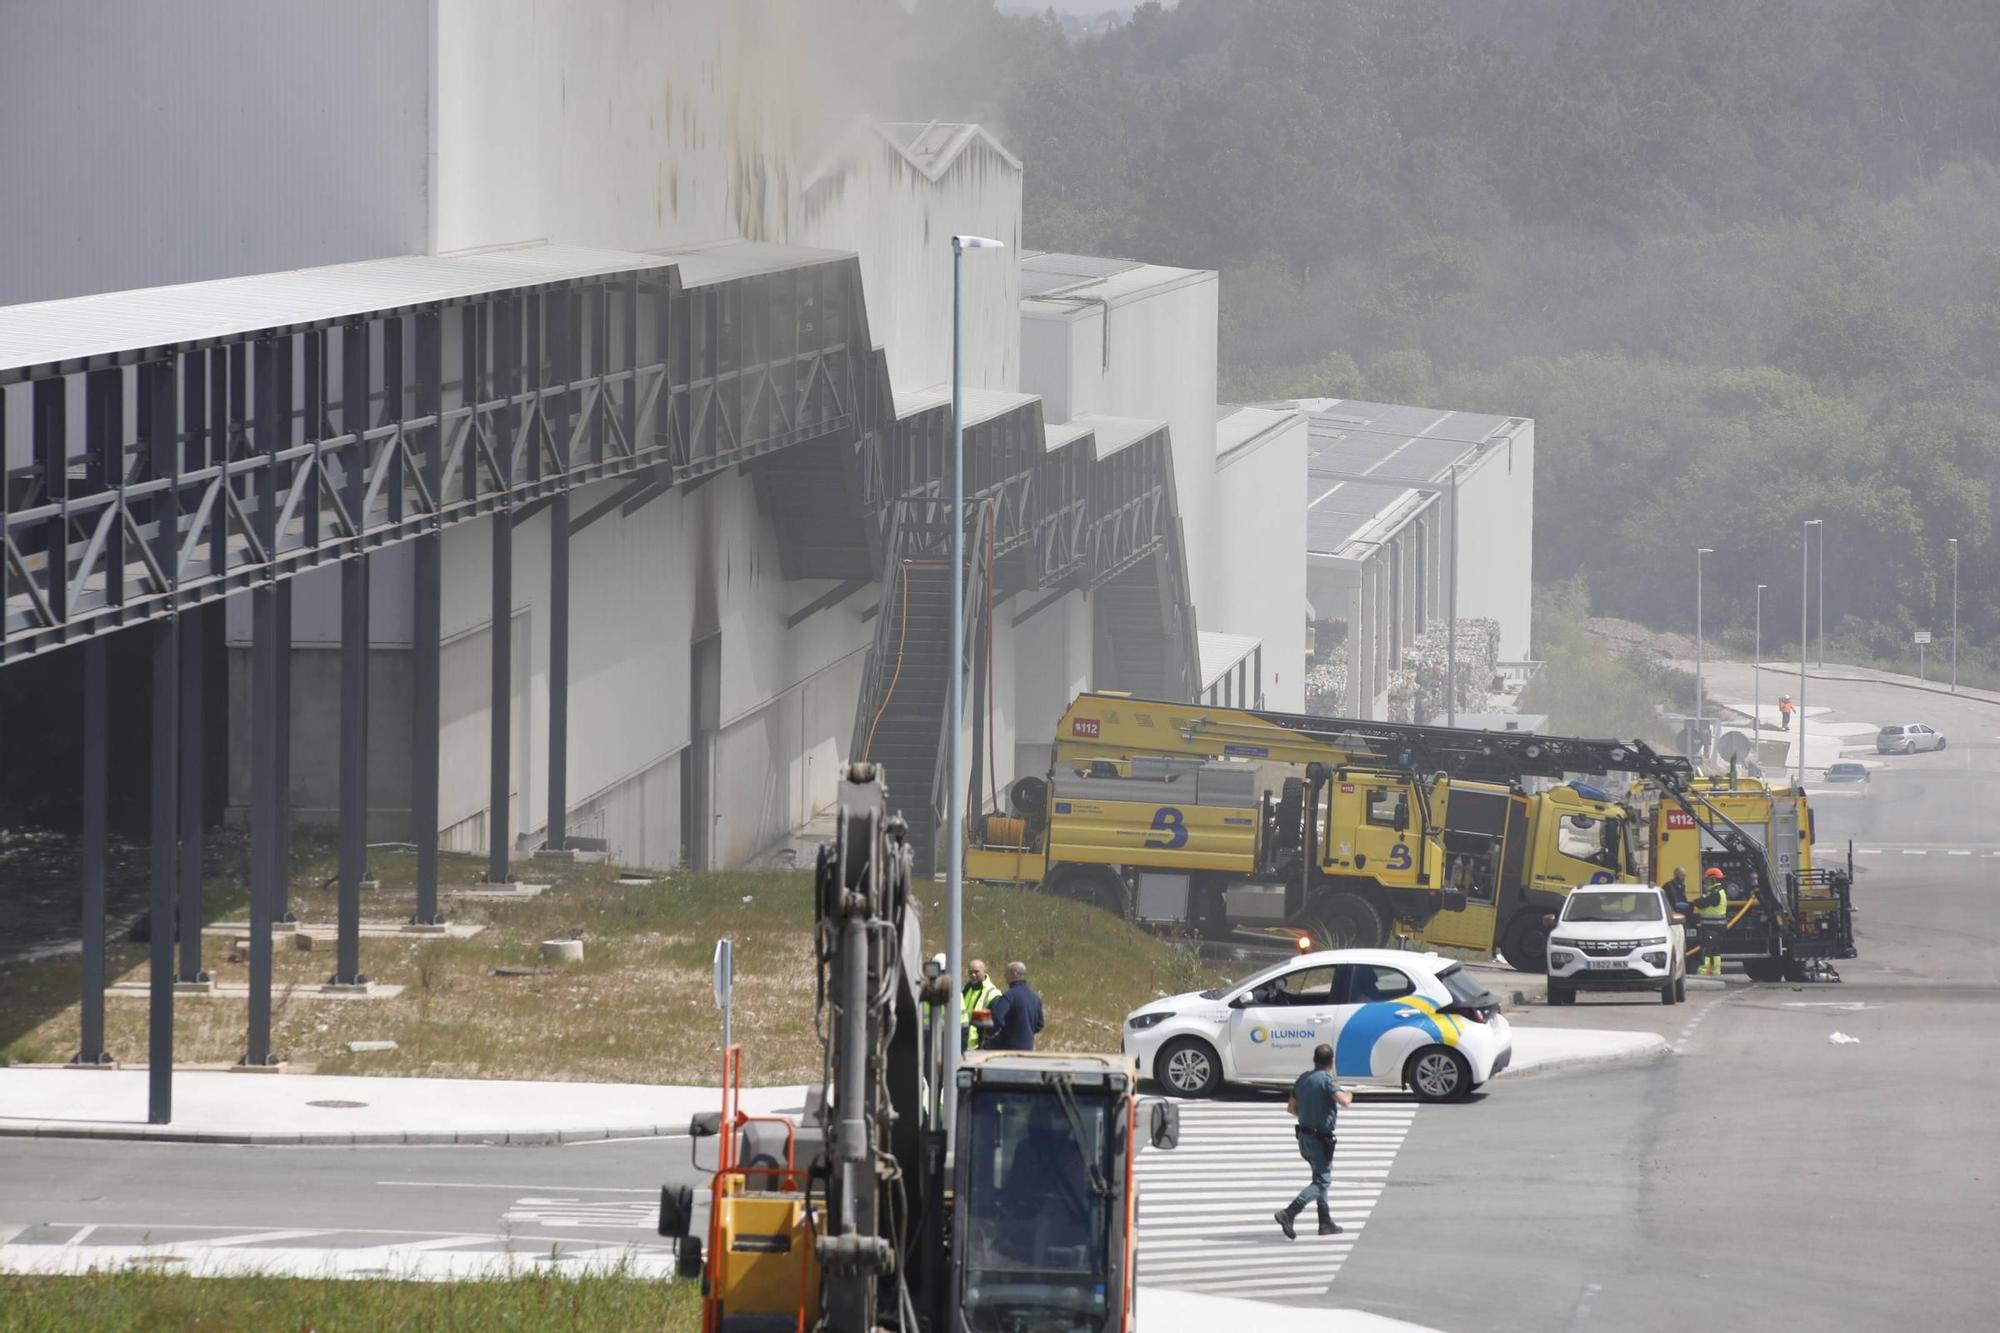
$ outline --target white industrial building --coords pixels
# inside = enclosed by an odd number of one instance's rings
[[[1216,274],[1021,250],[1021,163],[977,125],[887,125],[817,114],[803,35],[772,50],[760,25],[770,6],[699,0],[549,4],[531,0],[376,0],[339,6],[113,5],[85,1],[10,11],[0,53],[0,146],[14,185],[0,201],[0,303],[49,302],[16,322],[61,321],[83,294],[201,282],[180,296],[141,295],[116,308],[239,305],[290,318],[300,287],[345,286],[352,310],[480,287],[483,263],[554,282],[610,272],[674,271],[680,290],[713,293],[707,337],[747,348],[835,318],[866,322],[855,383],[881,422],[873,434],[807,439],[734,467],[599,483],[577,491],[570,514],[566,836],[595,839],[630,864],[738,865],[781,843],[831,799],[838,765],[887,727],[916,613],[902,548],[935,499],[951,368],[951,234],[989,234],[1010,248],[966,257],[968,455],[994,541],[990,635],[975,673],[982,793],[1046,764],[1051,725],[1074,691],[1094,684],[1301,707],[1308,589],[1307,416],[1292,410],[1216,409]],[[548,837],[552,510],[531,507],[443,529],[437,834],[465,851],[492,841],[493,522],[512,522],[506,830],[517,851]],[[370,553],[370,837],[426,836],[410,826],[413,611],[411,544]],[[339,578],[330,564],[295,578],[288,799],[299,814],[334,809]],[[249,619],[234,597],[227,618],[232,699],[247,695]],[[251,795],[240,712],[232,708],[231,803]],[[926,785],[887,760],[901,801],[919,806]],[[866,311],[831,307],[854,268]],[[187,134],[132,136],[142,123],[185,124]]]
[[[1525,661],[1531,640],[1534,489],[1534,422],[1523,418],[1335,399],[1309,399],[1275,405],[1301,410],[1310,422],[1309,494],[1307,498],[1309,597],[1317,621],[1343,633],[1348,676],[1342,712],[1362,718],[1385,718],[1390,694],[1418,637],[1449,618],[1454,595],[1458,621],[1490,620],[1498,624],[1500,660]]]

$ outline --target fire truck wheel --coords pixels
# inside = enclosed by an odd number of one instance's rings
[[[1220,1060],[1213,1047],[1198,1038],[1181,1037],[1167,1043],[1156,1056],[1155,1075],[1158,1082],[1175,1094],[1184,1097],[1204,1097],[1212,1094],[1221,1084]]]
[[[1126,918],[1124,885],[1112,871],[1099,867],[1073,867],[1066,869],[1054,878],[1049,889],[1058,896],[1096,906],[1122,919]]]
[[[1550,929],[1541,923],[1540,916],[1532,911],[1518,915],[1508,929],[1501,946],[1502,956],[1510,967],[1518,971],[1537,974],[1545,973],[1547,969],[1547,942]]]
[[[1387,935],[1381,914],[1368,899],[1356,893],[1342,892],[1326,897],[1311,911],[1308,922],[1315,944],[1324,949],[1357,948],[1380,948],[1386,943]]]

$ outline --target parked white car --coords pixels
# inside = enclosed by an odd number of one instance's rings
[[[1881,728],[1876,741],[1878,754],[1910,754],[1923,751],[1940,751],[1946,749],[1946,738],[1943,733],[1925,724],[1893,724]]]
[[[1582,886],[1569,893],[1548,941],[1547,999],[1550,1005],[1574,1004],[1578,990],[1655,991],[1667,1006],[1686,1000],[1686,951],[1684,923],[1658,887],[1628,884],[1613,886]]]
[[[1286,1087],[1311,1067],[1314,1047],[1326,1043],[1335,1051],[1334,1073],[1343,1080],[1406,1087],[1423,1101],[1460,1099],[1507,1067],[1512,1055],[1511,1034],[1498,1000],[1458,962],[1437,955],[1355,948],[1303,954],[1226,986],[1155,1000],[1131,1012],[1124,1026],[1124,1052],[1169,1091],[1182,1096],[1209,1096],[1227,1083]]]

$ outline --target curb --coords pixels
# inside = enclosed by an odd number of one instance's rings
[[[687,1127],[656,1125],[599,1128],[466,1131],[356,1132],[324,1131],[208,1131],[149,1125],[73,1124],[43,1121],[0,1125],[0,1138],[27,1138],[192,1143],[237,1146],[543,1146],[621,1138],[660,1138],[685,1137]]]
[[[1586,1052],[1559,1056],[1521,1068],[1510,1067],[1503,1075],[1529,1077],[1587,1067],[1602,1065],[1643,1062],[1664,1057],[1671,1049],[1667,1039],[1661,1034],[1637,1034],[1651,1039],[1632,1048],[1615,1051]]]
[[[2000,699],[1989,697],[1990,691],[1954,692],[1948,687],[1933,686],[1927,682],[1915,682],[1871,676],[1845,676],[1806,671],[1805,679],[1836,683],[1864,683],[1904,689],[1993,706],[2000,706]],[[1795,671],[1788,672],[1758,664],[1752,669],[1796,678],[1800,674]]]

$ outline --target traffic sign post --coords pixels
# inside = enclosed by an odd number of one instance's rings
[[[1925,663],[1926,647],[1931,641],[1931,632],[1926,630],[1914,631],[1914,641],[1919,650],[1919,675],[1920,681],[1925,680]]]
[[[716,942],[713,964],[713,992],[715,1003],[722,1013],[723,1031],[723,1046],[725,1050],[730,1046],[732,1037],[731,1022],[731,1006],[733,987],[733,953],[731,940],[723,938]]]

